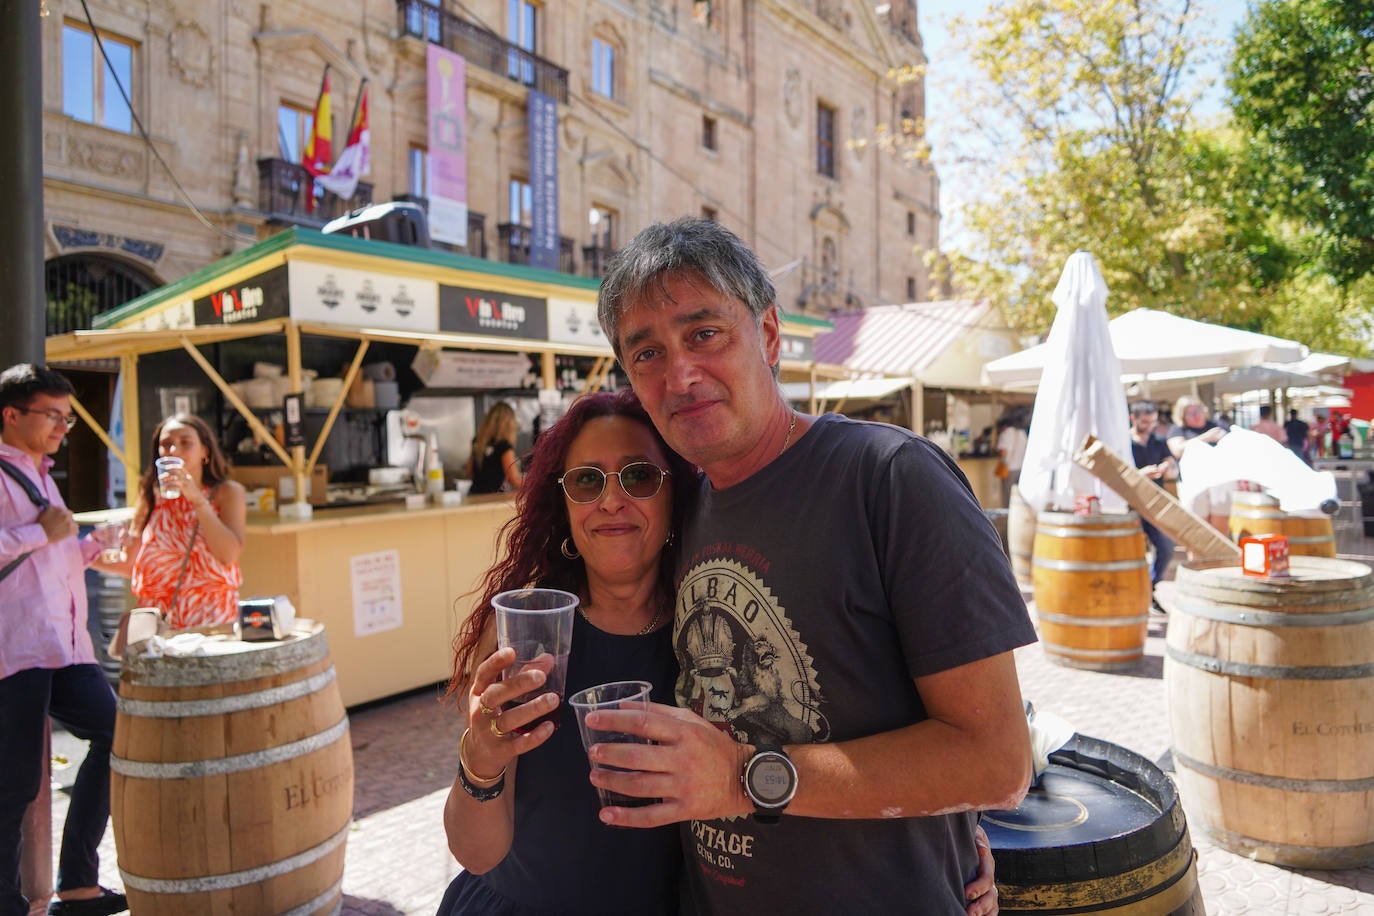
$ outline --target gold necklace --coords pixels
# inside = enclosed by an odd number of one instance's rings
[[[779,452],[779,458],[783,454],[790,443],[791,438],[795,430],[797,422],[797,414],[795,410],[792,410],[789,424],[783,444]]]
[[[632,635],[637,636],[641,636],[646,635],[659,625],[662,615],[663,607],[659,607],[650,620],[641,630]],[[587,612],[586,608],[579,604],[578,609],[584,619],[589,623],[595,625]]]

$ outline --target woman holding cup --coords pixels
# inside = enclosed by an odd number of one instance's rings
[[[677,670],[671,646],[673,543],[676,521],[696,479],[695,471],[664,444],[631,394],[597,394],[579,400],[537,442],[517,502],[517,516],[502,530],[503,558],[482,581],[477,605],[457,641],[450,693],[462,699],[464,725],[458,773],[444,812],[450,849],[465,869],[451,884],[440,913],[591,912],[676,913],[677,881],[682,861],[677,827],[627,832],[603,826],[575,716],[559,694],[544,689],[553,662],[529,665],[509,680],[500,676],[515,661],[514,649],[498,649],[493,601],[505,592],[532,586],[564,590],[579,597],[566,675],[566,695],[610,681],[643,680],[651,683],[653,700],[670,704]]]
[[[241,574],[238,561],[242,551],[246,524],[246,498],[243,486],[229,479],[229,464],[209,426],[197,416],[180,414],[162,420],[153,433],[150,451],[155,457],[141,478],[135,512],[126,545],[129,558],[118,564],[97,564],[105,570],[131,577],[131,589],[142,604],[160,607],[171,629],[230,622],[236,618]]]

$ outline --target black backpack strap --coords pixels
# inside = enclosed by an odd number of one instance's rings
[[[27,493],[32,502],[42,510],[50,506],[49,502],[39,489],[37,485],[20,470],[7,460],[0,459],[0,469],[19,483]],[[20,565],[33,551],[29,551],[14,559],[0,570],[0,580],[4,579]]]
[[[50,503],[34,482],[25,475],[22,471],[7,460],[0,459],[0,470],[6,473],[22,486],[33,503],[41,509],[49,508]]]

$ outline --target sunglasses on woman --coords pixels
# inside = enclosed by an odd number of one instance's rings
[[[595,467],[583,466],[570,469],[557,480],[568,499],[575,503],[589,503],[598,500],[604,492],[608,477],[615,476],[624,492],[632,498],[643,500],[651,499],[659,493],[665,477],[671,476],[670,472],[649,462],[640,461],[627,464],[619,472],[607,472]]]

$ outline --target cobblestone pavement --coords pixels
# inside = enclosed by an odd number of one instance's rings
[[[457,759],[457,737],[452,710],[437,703],[437,690],[430,689],[351,712],[351,725],[356,771],[354,828],[349,838],[343,888],[345,914],[432,914],[457,866],[447,851],[441,813]],[[1153,616],[1144,661],[1133,671],[1112,674],[1071,669],[1049,663],[1038,644],[1016,653],[1023,695],[1040,709],[1051,711],[1072,723],[1079,732],[1120,744],[1172,771],[1162,671],[1165,617]],[[1199,880],[1210,916],[1297,916],[1301,914],[1374,914],[1374,867],[1336,871],[1294,870],[1254,862],[1213,845],[1194,826],[1191,837],[1199,853]],[[58,734],[54,749],[72,761],[54,772],[55,782],[68,784],[83,753],[78,741]],[[121,887],[111,833],[101,846],[103,883]],[[54,822],[59,832],[67,802],[65,792],[54,791]],[[1194,825],[1200,821],[1183,797],[1184,807]]]

